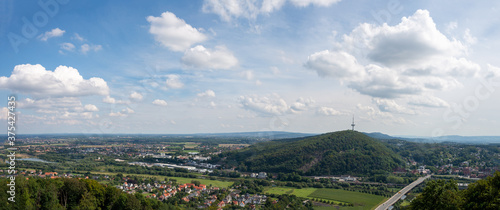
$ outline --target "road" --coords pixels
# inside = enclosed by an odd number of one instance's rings
[[[426,178],[427,179],[431,177],[431,175],[426,175],[428,176],[418,178],[418,179],[405,187],[398,192],[385,202],[377,207],[375,210],[385,210],[387,209],[399,200],[401,199],[401,197],[407,193],[416,186],[423,182]]]

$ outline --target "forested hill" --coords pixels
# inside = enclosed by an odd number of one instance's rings
[[[378,141],[359,132],[348,130],[324,134],[310,137],[284,140],[277,140],[255,144],[245,149],[222,154],[225,158],[225,163],[231,166],[238,166],[239,171],[266,172],[281,172],[288,173],[295,172],[306,175],[341,175],[345,174],[358,175],[372,174],[378,171],[389,171],[403,164],[402,158]]]

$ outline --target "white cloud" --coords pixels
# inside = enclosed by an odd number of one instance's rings
[[[114,117],[126,117],[127,115],[123,113],[119,112],[111,112],[109,115],[109,116]]]
[[[427,95],[423,95],[421,96],[414,96],[410,98],[408,104],[418,106],[429,107],[434,108],[438,108],[449,107],[450,105],[445,101],[441,99],[434,96],[429,96],[431,95],[425,96]]]
[[[464,45],[456,40],[450,40],[437,29],[435,24],[428,11],[424,10],[417,10],[412,16],[402,18],[401,23],[395,26],[390,26],[386,24],[381,26],[377,26],[365,23],[356,28],[350,36],[343,37],[347,40],[365,43],[368,50],[368,58],[376,62],[378,62],[387,66],[412,65],[418,64],[423,61],[427,61],[430,59],[438,59],[444,56],[462,55],[464,51]],[[361,44],[357,43],[358,47]]]
[[[326,116],[331,116],[340,115],[341,113],[333,108],[327,107],[319,107],[316,112],[318,114]]]
[[[245,70],[247,71],[243,71],[240,73],[241,77],[245,78],[247,80],[252,80],[254,79],[254,75],[253,71],[249,70]]]
[[[77,33],[74,33],[74,36],[72,38],[77,40],[81,42],[86,41],[84,38]]]
[[[202,42],[208,38],[204,34],[200,32],[195,28],[188,24],[183,20],[179,18],[174,14],[168,11],[161,14],[161,17],[148,16],[147,21],[151,23],[149,33],[153,34],[156,41],[173,51],[183,51],[187,49],[194,44]]]
[[[18,101],[18,107],[24,109],[29,109],[34,110],[44,116],[36,120],[41,120],[50,124],[81,124],[86,122],[85,120],[95,119],[100,116],[92,113],[100,110],[96,106],[92,104],[88,104],[83,106],[80,100],[76,97],[61,97],[59,98],[33,99],[29,98],[23,99]]]
[[[170,75],[166,75],[167,79],[166,80],[166,86],[167,88],[178,89],[183,87],[185,85],[180,81],[180,77],[179,75],[171,74]]]
[[[122,100],[116,100],[115,98],[111,97],[109,95],[105,97],[105,99],[104,97],[102,101],[105,103],[112,104],[127,104],[127,102]]]
[[[81,46],[80,51],[84,54],[85,54],[90,51],[92,51],[96,52],[101,50],[102,48],[102,46],[100,45],[94,45],[84,44],[82,45]]]
[[[260,10],[264,13],[270,13],[274,11],[274,10],[278,10],[283,6],[286,1],[287,0],[263,0],[262,5]]]
[[[160,106],[166,106],[168,105],[166,101],[164,100],[159,99],[155,99],[152,103],[152,104]]]
[[[249,19],[256,19],[257,16],[261,14],[267,14],[277,10],[281,9],[286,2],[286,0],[255,0],[251,1],[229,0],[205,0],[203,6],[203,11],[207,13],[214,13],[220,16],[221,19],[225,21],[230,21],[235,18],[243,17]],[[305,7],[311,5],[318,6],[327,7],[335,3],[340,2],[340,0],[289,0],[293,5],[297,7]]]
[[[38,36],[38,40],[39,39],[43,41],[46,41],[51,38],[55,37],[59,37],[63,35],[65,32],[65,30],[62,30],[58,28],[56,28],[46,32],[45,33]]]
[[[438,30],[428,11],[424,10],[418,10],[411,16],[402,18],[400,23],[394,26],[390,26],[385,23],[381,26],[365,23],[361,24],[349,34],[342,37],[342,41],[335,44],[335,50],[326,50],[311,54],[304,66],[314,70],[322,77],[333,77],[345,82],[351,88],[362,94],[380,98],[397,98],[431,93],[435,91],[447,90],[462,86],[457,78],[475,77],[480,70],[479,65],[464,58],[468,47],[455,39],[449,39]]]
[[[198,45],[193,48],[187,50],[181,60],[185,65],[197,68],[222,69],[230,69],[238,64],[238,60],[234,56],[226,47],[222,46],[217,46],[214,51],[206,48],[201,45]]]
[[[141,101],[143,98],[143,96],[141,94],[134,91],[134,92],[131,93],[129,97],[131,100],[137,101]]]
[[[75,48],[75,46],[71,43],[63,43],[59,46],[61,46],[61,50],[69,51],[73,51]]]
[[[381,99],[376,98],[372,101],[376,104],[380,111],[385,112],[395,113],[400,114],[414,114],[416,113],[412,110],[406,108],[396,103],[394,100],[382,99]]]
[[[94,105],[92,104],[88,104],[84,106],[84,109],[87,111],[92,112],[96,112],[100,110]]]
[[[477,42],[477,38],[471,35],[470,31],[471,30],[467,28],[465,31],[465,32],[463,37],[466,43],[471,45],[476,43]]]
[[[307,98],[309,99],[305,99],[301,97],[295,101],[290,107],[290,110],[295,113],[308,110],[315,102],[313,99]]]
[[[0,119],[4,120],[8,118],[9,109],[6,107],[2,107],[0,110]]]
[[[215,92],[212,90],[207,90],[204,92],[198,93],[197,96],[200,97],[215,97]]]
[[[327,7],[333,4],[340,2],[342,0],[290,0],[295,6],[304,7],[305,7],[310,5]]]
[[[10,77],[0,77],[0,89],[10,89],[16,92],[20,92],[41,98],[52,97],[75,96],[98,95],[106,95],[110,92],[106,82],[101,78],[93,77],[87,80],[83,78],[75,68],[64,66],[59,66],[53,71],[46,70],[42,65],[38,64],[34,65],[28,64],[16,65]]]
[[[135,113],[135,111],[127,107],[126,109],[122,110],[122,112],[126,113],[131,114]]]
[[[305,65],[308,68],[315,70],[319,76],[324,77],[348,78],[361,76],[364,72],[363,66],[358,63],[355,57],[345,52],[332,52],[325,50],[313,54],[308,57],[308,60]]]
[[[262,114],[267,115],[283,115],[289,111],[289,107],[285,101],[285,100],[281,98],[277,95],[273,95],[261,97],[254,95],[249,96],[240,96],[240,102],[243,108]]]
[[[109,116],[114,117],[125,117],[129,115],[127,114],[132,114],[136,112],[128,107],[118,112],[111,112],[109,115]]]

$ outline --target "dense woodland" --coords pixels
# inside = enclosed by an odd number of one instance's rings
[[[473,210],[496,210],[500,209],[500,172],[497,171],[493,177],[489,177],[485,180],[480,180],[472,184],[465,190],[459,191],[457,184],[454,180],[447,181],[443,180],[433,180],[428,182],[422,193],[411,202],[410,209],[427,210],[435,209],[448,210],[458,210],[462,209]]]
[[[16,185],[15,203],[8,201],[9,194],[5,193],[0,193],[0,209],[21,209],[25,210],[34,209],[48,210],[65,209],[128,209],[132,210],[143,209],[178,209],[174,206],[153,199],[149,199],[140,194],[128,194],[118,189],[114,186],[106,186],[101,184],[94,180],[69,178],[55,179],[33,178],[26,179],[22,176],[18,176],[15,181]],[[4,192],[8,192],[8,179],[2,178],[0,181],[0,191]]]
[[[295,172],[302,175],[340,175],[344,174],[359,175],[370,175],[382,171],[391,171],[395,168],[403,165],[403,161],[398,155],[378,141],[356,131],[342,131],[305,138],[278,140],[259,143],[240,151],[231,151],[220,155],[228,166],[237,166],[239,171],[258,171],[290,173]]]

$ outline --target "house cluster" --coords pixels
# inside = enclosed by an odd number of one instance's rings
[[[231,205],[243,207],[248,207],[252,209],[254,209],[257,205],[261,205],[265,203],[267,200],[267,196],[265,195],[249,195],[251,194],[240,195],[240,191],[238,190],[234,190],[217,204],[218,208],[223,208],[226,206]],[[205,203],[208,207],[209,206],[206,201]],[[211,205],[211,203],[208,203],[209,204]]]
[[[146,183],[138,184],[124,182],[122,185],[118,185],[117,188],[122,190],[127,193],[132,194],[140,190],[147,193],[154,193],[146,197],[156,198],[161,201],[169,198],[176,195],[177,193],[182,191],[190,194],[182,199],[184,200],[188,200],[192,198],[192,197],[196,197],[207,190],[206,185],[201,184],[197,186],[191,183],[182,184],[177,186],[175,186],[168,184],[162,183],[144,184]]]
[[[130,162],[129,165],[135,165],[147,167],[151,167],[155,166],[160,167],[166,167],[171,169],[178,168],[187,169],[185,170],[192,171],[202,173],[206,173],[206,172],[210,173],[213,171],[207,169],[199,168],[192,166],[187,166],[190,164],[186,164],[186,166],[183,166],[174,164],[158,163],[154,163],[136,162]],[[117,159],[114,160],[117,161]]]
[[[267,178],[267,173],[265,172],[260,172],[258,173],[251,173],[250,176],[252,178],[256,178],[263,179]]]
[[[443,174],[460,175],[466,178],[472,178],[476,179],[477,178],[481,179],[485,178],[494,174],[494,171],[496,171],[500,170],[500,168],[498,167],[481,167],[481,168],[477,166],[473,167],[469,167],[469,166],[468,162],[464,162],[459,166],[455,166],[452,164],[442,165],[444,166],[439,167],[437,174]]]

